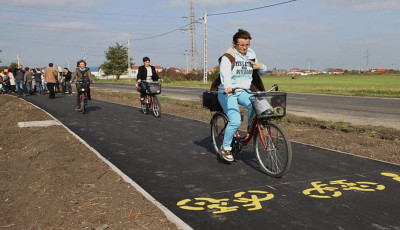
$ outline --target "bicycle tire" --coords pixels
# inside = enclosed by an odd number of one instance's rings
[[[228,119],[225,114],[219,113],[218,112],[212,117],[211,122],[211,134],[212,142],[214,150],[215,153],[218,158],[222,159],[220,148],[222,145],[224,137],[226,127],[228,123]]]
[[[84,98],[84,94],[82,94],[84,93],[80,94],[80,112],[84,113],[85,111],[85,105]]]
[[[257,133],[253,144],[254,148],[258,161],[259,165],[263,172],[270,176],[278,178],[282,177],[289,169],[291,164],[292,158],[292,151],[290,142],[284,130],[277,124],[273,122],[268,122],[267,124],[261,125],[262,129],[262,133]],[[263,138],[266,144],[266,150],[260,138]]]
[[[155,117],[160,118],[161,116],[161,106],[158,99],[156,95],[155,94],[152,98],[152,107],[153,113]]]

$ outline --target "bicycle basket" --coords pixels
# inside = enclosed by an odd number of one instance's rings
[[[88,84],[89,86],[88,82],[78,82],[76,83],[77,91],[79,92],[83,92],[88,91]]]
[[[152,82],[153,83],[149,83],[148,86],[148,92],[151,94],[160,94],[161,92],[161,85],[160,83]]]
[[[218,92],[212,91],[205,91],[203,92],[202,101],[203,107],[207,108],[211,111],[223,111],[218,99]]]
[[[268,117],[282,117],[286,116],[286,101],[287,93],[279,92],[269,92],[264,95],[259,95],[250,97],[250,100],[256,113],[258,117],[263,117],[266,116],[261,113],[265,112],[269,107],[270,104],[273,110],[274,114],[274,115]]]

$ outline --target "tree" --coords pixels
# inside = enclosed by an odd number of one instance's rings
[[[117,43],[116,44],[115,46],[109,46],[107,51],[105,53],[107,61],[106,61],[100,66],[103,70],[105,75],[115,75],[117,79],[119,79],[121,75],[122,75],[128,72],[127,71],[128,48],[124,46]],[[133,64],[130,59],[130,66],[134,65]]]

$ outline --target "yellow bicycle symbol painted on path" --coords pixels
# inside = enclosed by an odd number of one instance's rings
[[[394,180],[400,182],[400,175],[393,173],[382,172],[381,175],[388,177],[390,177]]]
[[[386,186],[373,182],[348,182],[345,179],[341,180],[330,181],[329,184],[324,184],[320,181],[310,182],[313,188],[305,189],[302,194],[315,198],[320,198],[322,199],[338,197],[342,195],[342,191],[356,190],[366,192],[373,192],[379,190],[384,190]]]
[[[194,211],[202,211],[207,209],[212,210],[214,214],[228,213],[229,212],[237,211],[240,207],[236,205],[230,205],[229,202],[230,200],[227,198],[221,199],[217,199],[205,197],[199,197],[197,198],[189,199],[185,199],[177,202],[178,207],[182,209]],[[232,200],[232,202],[239,203],[243,203],[243,207],[247,208],[248,211],[252,211],[262,209],[261,202],[273,199],[274,195],[266,191],[250,190],[246,192],[239,192],[234,195],[235,199]]]

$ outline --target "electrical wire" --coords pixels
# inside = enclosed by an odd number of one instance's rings
[[[38,10],[47,11],[67,12],[69,13],[73,12],[74,13],[96,14],[102,15],[119,16],[127,16],[132,17],[130,16],[139,17],[159,18],[180,18],[182,17],[165,16],[151,15],[134,15],[128,14],[130,15],[125,14],[115,13],[106,13],[100,12],[102,13],[87,11],[69,10],[65,10],[53,8],[48,8],[36,7],[19,5],[7,4],[2,4],[2,6],[7,6],[16,7],[20,9],[25,8]]]
[[[230,14],[245,12],[250,11],[266,8],[267,8],[271,7],[285,4],[290,3],[298,0],[289,0],[291,1],[287,1],[274,4],[264,6],[248,9],[235,11],[220,13],[211,14],[207,14],[207,16],[216,16]]]

